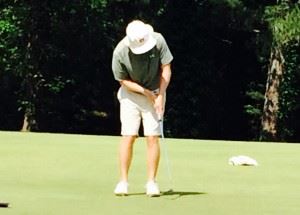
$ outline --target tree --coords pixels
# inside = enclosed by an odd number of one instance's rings
[[[169,133],[181,137],[203,138],[238,139],[248,138],[247,118],[243,110],[246,100],[246,92],[249,82],[255,80],[261,72],[260,65],[256,56],[256,29],[260,27],[261,7],[249,1],[224,0],[220,1],[199,1],[189,0],[187,1],[168,1],[166,12],[158,21],[161,30],[167,38],[175,57],[172,67],[174,72],[169,90],[166,117],[167,122],[165,126]]]
[[[24,14],[26,14],[26,10],[23,6],[22,2],[15,0],[17,1],[2,1],[0,5],[0,54],[1,52],[0,61],[0,95],[1,105],[0,109],[2,113],[0,119],[1,129],[5,129],[13,130],[17,129],[20,125],[19,121],[18,106],[18,97],[17,93],[19,90],[19,86],[21,83],[19,74],[23,71],[24,65],[23,58],[24,60],[24,50],[22,44],[22,40],[24,33],[22,26]]]
[[[283,52],[291,43],[299,43],[300,39],[300,12],[298,4],[293,4],[289,1],[284,1],[279,4],[267,8],[266,13],[267,17],[265,18],[269,21],[273,39],[273,41],[271,49],[270,60],[268,71],[265,95],[265,99],[262,118],[262,133],[261,140],[279,140],[278,129],[279,100],[281,95],[280,94],[280,85],[282,80],[285,76],[284,72],[285,70],[284,66],[285,60]]]
[[[168,100],[166,112],[166,132],[169,136],[179,137],[219,139],[246,139],[257,140],[264,124],[264,139],[291,139],[297,128],[295,120],[300,117],[299,90],[300,75],[295,71],[299,70],[299,10],[295,1],[285,1],[279,3],[275,0],[262,1],[254,0],[190,0],[180,1],[158,0],[77,0],[71,1],[49,0],[41,1],[3,0],[0,4],[0,73],[5,75],[0,77],[0,99],[6,103],[0,106],[1,110],[18,109],[23,116],[23,120],[15,114],[15,118],[9,118],[13,113],[1,115],[1,124],[24,121],[24,130],[55,132],[99,134],[119,134],[118,102],[115,96],[119,86],[113,78],[111,70],[111,57],[113,49],[124,36],[127,23],[133,19],[141,19],[153,25],[154,29],[164,35],[174,56],[172,81],[168,90]],[[266,71],[268,71],[268,80],[266,85]]]

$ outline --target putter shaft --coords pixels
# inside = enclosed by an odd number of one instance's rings
[[[166,144],[164,142],[164,133],[163,122],[163,118],[160,118],[159,122],[160,126],[161,134],[161,146],[165,160],[165,166],[167,171],[169,182],[169,186],[171,191],[172,190],[173,184],[171,172],[169,160],[168,153],[166,148]]]

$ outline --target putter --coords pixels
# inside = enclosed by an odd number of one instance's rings
[[[164,138],[163,118],[164,117],[159,116],[159,123],[161,134],[161,139],[160,143],[163,153],[165,162],[165,166],[167,171],[169,182],[169,190],[168,190],[162,193],[167,194],[169,194],[173,192],[172,186],[173,188],[173,182],[172,178],[171,171],[170,167],[168,154]]]

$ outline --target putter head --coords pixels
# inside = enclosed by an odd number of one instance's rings
[[[174,192],[173,189],[170,189],[168,190],[164,192],[163,191],[163,195],[169,195],[173,193]]]
[[[6,208],[9,207],[9,203],[7,202],[0,202],[0,207]]]

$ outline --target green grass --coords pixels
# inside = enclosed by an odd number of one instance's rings
[[[175,139],[165,139],[168,149],[173,177],[174,191],[173,195],[165,195],[158,198],[149,198],[145,196],[144,186],[146,178],[145,161],[145,146],[143,137],[139,139],[135,146],[134,158],[130,174],[130,195],[126,197],[115,197],[112,192],[118,180],[117,159],[117,150],[119,137],[51,134],[34,133],[0,132],[0,200],[10,202],[11,208],[0,208],[0,215],[97,215],[101,214],[144,215],[184,214],[189,215],[221,215],[225,214],[236,215],[294,215],[299,214],[300,184],[300,145],[293,144],[197,140]],[[260,163],[258,167],[232,166],[228,165],[228,158],[236,155],[247,155],[256,159]],[[168,190],[168,178],[163,159],[158,176],[159,183],[162,190]]]

